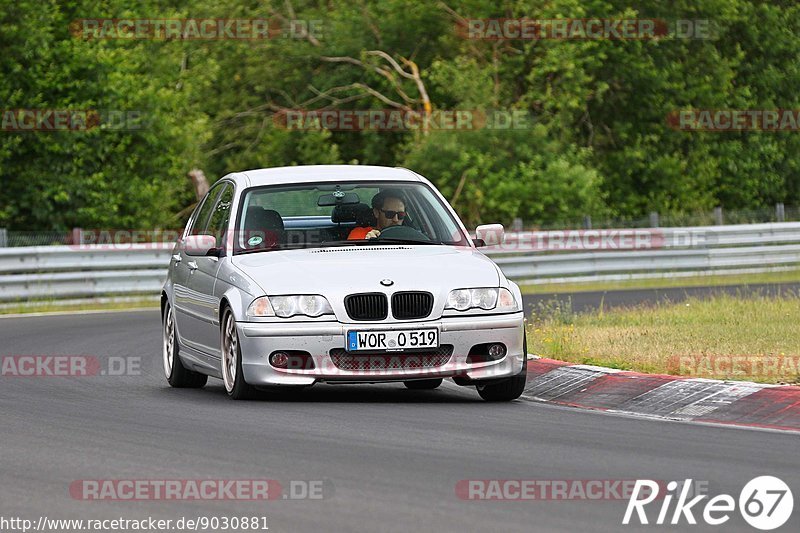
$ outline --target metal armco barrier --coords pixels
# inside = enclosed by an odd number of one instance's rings
[[[617,280],[733,273],[755,273],[800,267],[800,223],[772,223],[764,224],[670,228],[575,230],[537,232],[520,232],[507,235],[503,245],[484,248],[510,279],[530,284]]]
[[[121,245],[90,245],[23,247],[0,249],[0,301],[23,301],[31,299],[55,299],[129,295],[133,294],[157,295],[164,282],[173,244],[168,243]]]
[[[518,282],[533,283],[554,283],[592,280],[596,281],[743,272],[759,272],[800,267],[800,222],[749,225],[651,229],[575,230],[507,233],[504,244],[483,248],[484,252],[494,259],[508,277]],[[0,250],[0,301],[16,301],[129,295],[134,294],[157,295],[164,281],[172,249],[172,243],[127,245],[90,245],[6,248]]]

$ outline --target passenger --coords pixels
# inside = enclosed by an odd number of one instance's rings
[[[374,238],[380,235],[381,231],[388,227],[398,225],[402,225],[406,215],[405,206],[405,202],[401,193],[395,190],[384,190],[375,195],[371,202],[375,218],[377,222],[377,229],[370,226],[362,227],[357,227],[352,230],[348,236],[348,240],[363,239],[369,239]]]
[[[354,216],[356,227],[351,230],[348,235],[347,239],[364,239],[367,233],[372,230],[376,223],[371,206],[363,203],[359,203],[352,206],[349,206]]]

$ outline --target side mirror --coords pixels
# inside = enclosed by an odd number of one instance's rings
[[[211,235],[204,235],[191,235],[186,237],[184,241],[184,249],[186,254],[190,256],[218,256],[219,249],[216,246],[216,238]]]
[[[504,235],[504,228],[502,224],[487,224],[485,225],[481,225],[476,228],[476,239],[474,239],[476,246],[492,246],[504,244],[505,233]]]

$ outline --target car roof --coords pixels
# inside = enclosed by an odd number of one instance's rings
[[[235,173],[227,176],[246,187],[281,184],[334,181],[406,181],[415,182],[426,181],[420,176],[406,168],[362,165],[306,165],[256,169]]]

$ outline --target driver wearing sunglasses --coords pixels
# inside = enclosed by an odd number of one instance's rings
[[[384,190],[375,195],[371,201],[374,215],[377,222],[377,228],[367,227],[356,227],[349,234],[348,239],[369,239],[374,238],[380,235],[381,231],[388,227],[398,225],[402,225],[406,215],[405,206],[405,202],[402,196],[398,191],[390,190]]]

